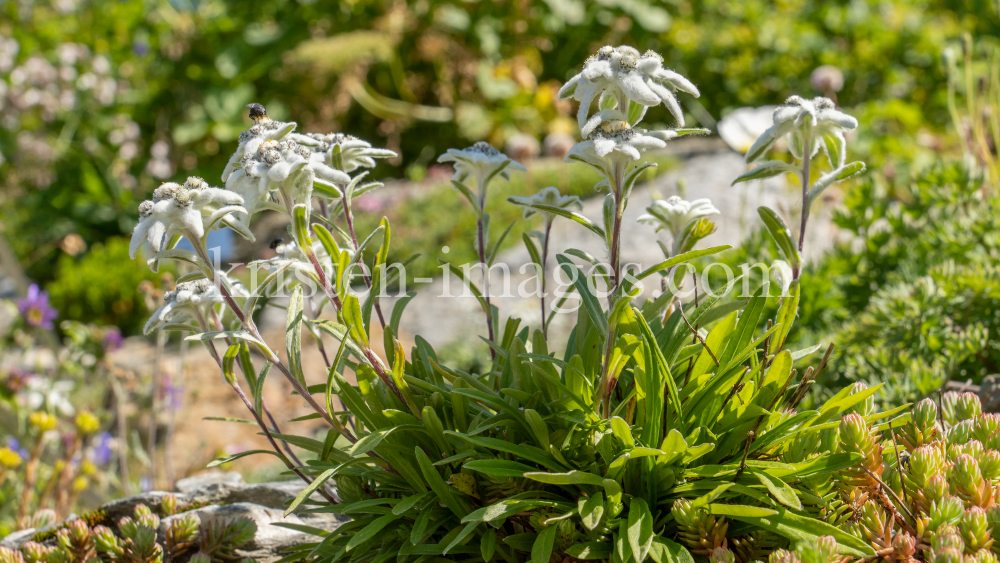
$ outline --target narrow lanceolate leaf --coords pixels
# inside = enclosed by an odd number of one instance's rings
[[[771,348],[772,351],[778,351],[782,349],[788,334],[792,327],[797,313],[801,290],[800,281],[798,279],[793,280],[788,290],[788,295],[784,296],[778,311],[775,317],[775,323],[782,325],[775,334],[774,343]]]
[[[523,477],[536,481],[548,484],[561,485],[589,485],[602,486],[604,478],[594,474],[576,470],[564,473],[529,472],[523,473]]]
[[[628,527],[628,541],[635,559],[636,563],[642,563],[649,553],[653,539],[653,517],[645,500],[636,497],[631,500],[629,508]]]
[[[367,332],[367,328],[364,323],[361,312],[360,304],[357,296],[349,294],[345,298],[343,304],[343,313],[344,319],[348,326],[350,337],[360,346],[364,348],[369,348],[369,342]]]
[[[865,163],[860,161],[856,161],[840,167],[822,176],[813,183],[809,190],[809,198],[811,202],[830,186],[837,182],[850,178],[850,177],[862,172],[866,169]]]
[[[583,305],[595,326],[606,336],[609,329],[608,321],[597,298],[592,291],[587,277],[583,270],[564,255],[558,254],[556,258],[562,269],[573,281],[578,293],[580,294]]]
[[[437,469],[432,463],[430,459],[420,446],[416,446],[414,450],[415,456],[421,473],[425,481],[427,482],[438,497],[440,501],[460,519],[470,512],[468,508],[448,484],[443,479]]]
[[[743,182],[769,178],[784,173],[790,172],[799,174],[802,172],[788,163],[777,161],[766,161],[758,165],[754,168],[736,178],[732,183],[732,185]]]
[[[801,260],[788,228],[777,214],[769,208],[763,206],[758,208],[758,212],[765,226],[776,242],[784,255],[787,262],[791,265],[793,269],[798,270],[801,264]]]
[[[763,471],[753,471],[754,474],[777,501],[786,506],[798,510],[802,510],[802,504],[792,487],[778,477],[771,476]]]
[[[706,249],[694,250],[671,258],[655,265],[635,276],[637,280],[641,280],[653,274],[700,257],[717,253],[731,248],[731,245],[722,245]]]
[[[464,468],[473,470],[494,477],[522,477],[527,473],[536,471],[536,469],[527,465],[515,461],[494,459],[492,460],[476,460],[465,463]]]
[[[754,525],[787,538],[793,542],[815,542],[820,536],[832,536],[838,544],[838,553],[852,557],[865,558],[876,558],[876,553],[868,543],[832,525],[814,518],[794,514],[786,509],[772,510],[756,507],[735,505],[712,504],[708,507],[712,514],[726,516],[732,519]]]
[[[390,513],[377,518],[351,537],[346,547],[346,552],[357,547],[367,541],[372,539],[388,525],[400,518],[400,517]]]
[[[603,239],[605,238],[605,231],[586,217],[576,212],[558,207],[544,204],[531,204],[531,208],[563,217],[571,220],[585,227],[592,232]]]
[[[304,385],[306,385],[301,360],[301,332],[303,320],[303,291],[301,286],[296,286],[289,300],[287,314],[285,341],[289,368],[293,375]]]
[[[554,524],[550,524],[539,533],[531,549],[531,563],[548,563],[551,556],[554,545],[556,534],[559,528]]]
[[[330,479],[343,470],[352,466],[371,462],[371,458],[356,458],[348,461],[325,471],[314,479],[307,487],[300,492],[287,508],[284,514],[286,517],[290,514],[321,487]]]

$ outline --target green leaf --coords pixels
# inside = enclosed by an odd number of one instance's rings
[[[794,279],[788,289],[788,295],[783,297],[781,305],[775,317],[775,323],[782,326],[775,334],[774,343],[771,347],[772,353],[781,350],[785,343],[786,338],[792,327],[797,314],[801,291],[800,280]]]
[[[605,238],[605,231],[595,224],[588,218],[576,212],[558,207],[549,205],[536,203],[529,206],[530,208],[560,216],[571,220],[585,227],[592,232],[603,239]],[[508,198],[508,202],[512,203],[516,205],[521,205],[521,204]]]
[[[594,542],[579,543],[571,546],[565,550],[565,554],[571,557],[582,560],[607,560],[611,558],[612,554],[612,545],[608,543],[592,541]]]
[[[453,548],[459,544],[471,534],[479,524],[478,522],[470,522],[459,532],[445,548],[441,554],[445,555]]]
[[[490,460],[477,460],[468,462],[462,467],[469,469],[494,477],[523,477],[525,473],[535,472],[537,469],[515,461],[492,459]]]
[[[371,458],[358,458],[349,460],[333,468],[327,470],[313,479],[313,481],[304,488],[289,505],[283,515],[287,517],[291,513],[330,479],[343,470],[352,466],[372,462]]]
[[[425,481],[429,484],[431,488],[446,507],[460,519],[470,512],[464,500],[460,499],[457,494],[453,493],[453,488],[448,485],[440,475],[437,468],[434,467],[430,459],[420,446],[415,446],[414,451],[417,462]]]
[[[582,523],[587,530],[594,531],[600,523],[605,511],[604,497],[602,493],[599,491],[588,498],[582,498],[578,500],[578,511],[581,517]]]
[[[766,161],[761,163],[754,168],[736,178],[731,185],[752,180],[765,179],[784,173],[791,172],[801,175],[802,171],[787,163],[779,161]]]
[[[515,444],[507,441],[494,438],[485,437],[471,436],[451,431],[445,431],[445,434],[458,437],[475,445],[485,448],[501,451],[515,455],[525,460],[537,463],[551,470],[558,472],[565,471],[565,468],[561,464],[545,455],[540,449],[529,446]]]
[[[587,277],[582,270],[566,256],[559,254],[556,258],[564,272],[572,279],[577,290],[581,297],[583,305],[594,324],[606,338],[609,330],[608,321],[597,298],[592,291]]]
[[[792,266],[793,270],[799,271],[801,264],[801,260],[788,228],[777,214],[769,208],[763,206],[758,208],[758,212],[765,226],[778,245],[785,257],[785,260]]]
[[[576,470],[563,473],[529,472],[523,474],[523,477],[536,481],[548,484],[561,485],[588,485],[603,486],[604,478],[594,474]]]
[[[490,527],[486,531],[483,535],[481,541],[481,552],[484,562],[489,562],[492,558],[496,551],[497,537],[496,530]]]
[[[292,374],[304,385],[306,384],[301,361],[301,331],[303,320],[303,293],[302,286],[296,286],[293,291],[288,302],[285,339],[288,367]]]
[[[559,528],[554,524],[550,524],[539,533],[532,546],[531,553],[531,563],[548,563],[551,556],[554,545],[556,534]]]
[[[399,516],[392,514],[387,514],[375,519],[361,530],[352,536],[346,547],[346,551],[350,551],[365,542],[373,538],[388,525],[400,518]]]
[[[409,292],[408,294],[398,300],[393,307],[393,309],[390,320],[390,326],[394,333],[398,334],[399,326],[404,310],[407,304],[416,296],[416,292]]]
[[[276,456],[280,459],[287,465],[289,465],[289,461],[282,453],[271,450],[250,450],[214,460],[207,465],[208,469],[214,467],[235,461],[244,457],[257,454],[267,454]]]
[[[343,301],[343,314],[345,322],[347,323],[350,336],[360,347],[367,348],[370,346],[367,333],[367,329],[362,318],[360,303],[356,295],[348,294]]]
[[[790,508],[797,510],[802,510],[802,504],[792,487],[779,478],[769,475],[765,472],[761,471],[751,471],[757,477],[775,499],[782,504]]]
[[[641,280],[653,274],[667,269],[673,266],[693,260],[700,257],[717,253],[732,248],[730,245],[722,245],[704,249],[690,251],[686,253],[678,255],[657,264],[645,270],[636,276],[636,280]]]
[[[650,550],[650,557],[657,563],[694,563],[694,559],[688,550],[684,547],[668,538],[656,536]]]
[[[628,528],[628,540],[636,563],[643,563],[650,550],[653,538],[653,517],[646,502],[642,498],[633,497],[629,505]]]
[[[809,190],[809,201],[812,202],[824,191],[831,185],[837,182],[847,179],[854,175],[865,171],[866,167],[864,162],[859,161],[855,161],[834,170],[822,176],[813,183]]]
[[[764,529],[785,537],[794,542],[815,542],[820,536],[831,536],[837,541],[839,554],[861,558],[876,557],[876,553],[868,543],[834,526],[811,517],[799,516],[783,508],[776,511],[747,506],[714,504],[709,506],[712,514],[723,515]]]

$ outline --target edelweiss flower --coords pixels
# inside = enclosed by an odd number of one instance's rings
[[[369,143],[353,136],[342,133],[318,134],[314,132],[304,134],[293,134],[292,138],[302,145],[307,146],[312,152],[312,162],[326,166],[338,171],[349,173],[360,167],[372,168],[376,165],[375,158],[390,158],[398,156],[393,150],[375,148]],[[335,183],[346,183],[339,180],[327,179],[318,167],[316,173],[317,177]]]
[[[197,280],[178,283],[173,291],[169,291],[164,294],[164,305],[154,312],[144,327],[144,334],[148,334],[166,324],[188,320],[204,320],[208,308],[224,301],[223,295],[212,281],[206,278]],[[227,280],[232,295],[240,297],[245,297],[249,294],[240,282]]]
[[[483,185],[495,175],[498,174],[506,180],[510,180],[510,170],[526,172],[526,168],[521,164],[511,159],[488,143],[480,141],[465,149],[449,149],[437,159],[439,163],[452,162],[455,169],[454,180],[458,182],[463,182],[471,176],[475,176],[478,182]]]
[[[731,112],[718,122],[718,132],[720,137],[734,150],[744,155],[754,143],[772,124],[773,113],[777,106],[764,106],[759,108],[745,107],[739,108]]]
[[[134,230],[130,244],[130,257],[134,259],[140,246],[148,241],[150,254],[161,251],[171,236],[178,234],[199,239],[204,236],[206,229],[210,229],[222,220],[232,223],[226,216],[230,213],[245,213],[242,197],[228,190],[211,187],[199,177],[189,177],[183,185],[175,183],[165,183],[153,192],[153,199],[144,201],[139,205],[140,219]]]
[[[258,144],[254,152],[247,152],[242,159],[242,167],[229,175],[225,185],[227,189],[240,195],[244,201],[245,212],[240,214],[240,224],[248,226],[250,218],[261,206],[272,189],[281,188],[284,182],[292,178],[292,182],[284,186],[289,190],[284,194],[291,198],[293,203],[307,203],[311,197],[315,172],[309,161],[313,152],[291,139],[277,141],[268,141]],[[349,178],[346,174],[333,170],[329,170],[340,180]]]
[[[668,230],[675,239],[679,239],[690,225],[701,218],[720,213],[714,206],[708,198],[699,199],[689,202],[677,196],[673,196],[665,200],[655,200],[647,209],[647,213],[640,216],[637,220],[641,223],[652,225],[657,231]]]
[[[612,47],[606,45],[585,62],[583,70],[567,82],[559,91],[559,100],[572,97],[580,102],[578,121],[581,129],[587,121],[592,102],[600,97],[602,107],[604,98],[610,97],[616,100],[619,111],[628,112],[627,101],[632,101],[643,106],[650,107],[665,104],[680,126],[684,125],[683,114],[674,92],[681,90],[699,98],[700,92],[688,79],[673,71],[663,68],[663,58],[652,50],[640,55],[639,50],[626,46]],[[641,113],[636,122],[642,119]]]
[[[773,124],[756,141],[746,154],[747,163],[755,162],[782,136],[789,135],[789,149],[795,158],[802,158],[804,153],[806,138],[811,145],[809,149],[811,155],[824,146],[834,167],[843,166],[846,155],[846,142],[844,131],[856,129],[858,123],[855,118],[836,109],[834,104],[829,98],[819,97],[809,100],[793,95],[773,112]]]
[[[260,144],[268,141],[281,139],[294,130],[297,125],[295,122],[281,122],[273,120],[266,116],[266,109],[260,103],[251,103],[245,107],[250,110],[250,116],[255,122],[253,126],[240,134],[238,147],[231,157],[222,174],[222,181],[226,182],[230,174],[241,167],[245,155],[255,153]]]
[[[630,160],[639,160],[641,152],[651,148],[662,148],[666,146],[665,140],[678,136],[675,132],[669,130],[648,132],[644,129],[631,127],[625,120],[613,120],[603,122],[592,130],[587,139],[575,145],[565,157],[565,161],[581,160],[608,172],[610,163],[607,159],[626,158]]]
[[[527,219],[537,214],[543,214],[551,217],[550,213],[533,208],[532,206],[540,204],[565,209],[569,209],[582,210],[582,203],[579,197],[575,196],[565,196],[561,194],[557,188],[549,186],[543,189],[539,192],[529,197],[517,196],[512,196],[508,198],[509,202],[524,207],[524,218]]]

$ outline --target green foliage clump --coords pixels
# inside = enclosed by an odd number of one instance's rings
[[[54,305],[65,319],[116,325],[126,334],[138,334],[149,315],[144,295],[138,288],[145,282],[159,286],[163,274],[170,272],[169,267],[158,274],[129,259],[128,240],[122,237],[112,237],[101,243],[94,244],[86,253],[79,257],[64,255],[59,258],[55,280],[46,286]]]
[[[828,336],[840,347],[820,384],[832,389],[853,381],[888,382],[884,399],[893,405],[921,399],[951,380],[979,382],[983,376],[1000,370],[1000,288],[997,284],[1000,260],[1000,195],[983,183],[983,177],[965,164],[940,164],[909,179],[867,181],[848,192],[843,209],[835,217],[836,224],[857,236],[854,240],[838,245],[813,268],[806,272],[806,290],[814,305],[803,313],[801,322],[813,339]]]

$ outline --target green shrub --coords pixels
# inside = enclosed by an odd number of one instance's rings
[[[122,237],[112,237],[101,243],[94,244],[86,253],[79,257],[64,255],[60,257],[56,271],[56,279],[46,286],[53,304],[59,311],[63,319],[94,323],[116,325],[126,334],[138,334],[149,315],[144,296],[138,289],[143,282],[149,282],[157,286],[161,285],[162,274],[153,273],[138,263],[129,259],[128,240]],[[168,267],[163,273],[170,272]]]

